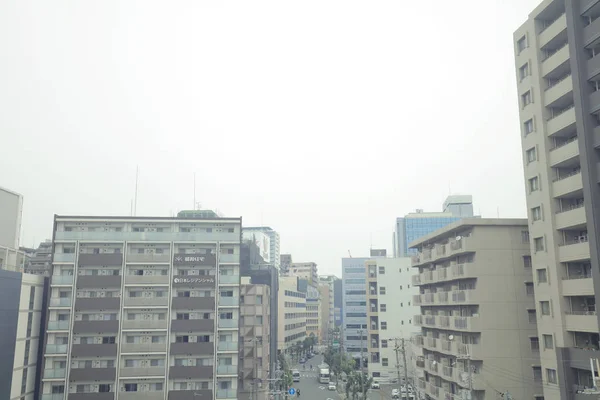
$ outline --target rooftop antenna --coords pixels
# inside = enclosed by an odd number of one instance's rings
[[[133,215],[136,216],[137,216],[137,206],[138,190],[139,170],[139,166],[140,165],[136,166],[136,173],[135,192],[134,200]]]

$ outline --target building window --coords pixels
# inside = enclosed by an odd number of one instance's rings
[[[553,341],[553,336],[544,334],[545,335],[542,335],[544,347],[544,349],[552,349],[554,348]]]
[[[529,296],[533,296],[534,294],[534,287],[533,283],[529,282],[526,282],[525,284],[526,290],[526,294]]]
[[[539,190],[539,181],[537,175],[536,177],[530,178],[528,181],[529,187],[529,191],[532,192]]]
[[[530,346],[532,351],[539,351],[539,338],[535,337],[531,337],[533,338],[530,338]]]
[[[547,271],[544,267],[544,269],[538,269],[536,270],[537,278],[538,283],[547,283]]]
[[[541,315],[546,315],[546,316],[550,315],[550,302],[548,301],[540,301],[540,307]]]
[[[386,312],[386,304],[380,304],[380,311],[382,312]]]
[[[541,367],[537,366],[533,366],[535,367],[532,367],[533,371],[533,380],[537,382],[542,381],[542,374]]]
[[[387,348],[388,346],[388,341],[386,340],[381,340],[381,347],[383,348]]]
[[[528,310],[528,319],[529,323],[534,323],[538,322],[536,320],[537,316],[536,315],[536,311],[534,310]]]
[[[556,370],[552,369],[546,369],[547,382],[552,384],[556,384],[558,383]]]
[[[532,261],[531,256],[523,256],[524,268],[531,268],[532,266]],[[527,241],[528,243],[528,240]]]
[[[544,243],[544,238],[542,237],[536,237],[538,238],[534,238],[534,249],[537,253],[538,252],[544,251],[545,248]]]
[[[526,136],[534,131],[534,124],[533,119],[530,119],[524,122],[524,130],[525,136]]]
[[[521,95],[522,105],[523,108],[532,103],[532,98],[531,91],[528,91]]]
[[[387,323],[386,321],[382,321],[381,324],[381,330],[387,330]]]
[[[530,239],[529,231],[521,231],[521,237],[522,243],[529,243]]]
[[[380,293],[381,295],[385,295],[386,293],[386,288],[382,286],[380,288]]]
[[[526,160],[528,164],[533,162],[537,160],[537,156],[536,149],[534,146],[526,151]]]
[[[534,221],[538,221],[542,219],[542,216],[541,207],[539,206],[531,209],[532,220]]]
[[[519,70],[519,76],[521,81],[525,78],[530,75],[529,71],[529,67],[528,63],[526,63],[520,67]]]
[[[389,362],[388,358],[382,358],[382,366],[387,367]]]
[[[519,54],[527,48],[527,40],[526,36],[522,36],[517,42],[517,48],[518,54]]]
[[[383,266],[379,266],[378,270],[379,274],[385,274],[385,267]]]

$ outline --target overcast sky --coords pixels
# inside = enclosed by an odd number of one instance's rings
[[[473,194],[476,212],[491,217],[526,217],[513,54],[512,34],[539,0],[391,1],[23,1],[0,1],[0,185],[25,195],[22,245],[31,246],[51,236],[53,214],[129,215],[134,192],[136,164],[140,167],[137,215],[164,216],[193,207],[193,173],[197,175],[197,198],[205,208],[217,209],[227,216],[243,216],[244,225],[268,225],[281,233],[281,252],[292,253],[294,261],[316,261],[321,273],[341,273],[341,257],[367,255],[370,246],[390,249],[395,218],[419,208],[439,212],[448,192]]]

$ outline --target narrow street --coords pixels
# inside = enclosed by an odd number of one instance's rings
[[[317,355],[306,361],[306,369],[303,369],[303,364],[296,364],[291,368],[300,371],[301,377],[300,382],[295,382],[293,387],[296,389],[300,389],[301,394],[300,399],[296,398],[298,400],[304,399],[309,400],[325,400],[329,399],[336,400],[340,400],[341,398],[336,391],[328,390],[327,384],[322,384],[318,382],[318,365],[323,363],[323,355]],[[312,372],[310,368],[311,363],[313,367]]]

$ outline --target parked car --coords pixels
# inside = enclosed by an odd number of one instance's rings
[[[395,399],[399,399],[400,397],[400,390],[396,388],[394,389],[392,389],[392,398]]]
[[[300,364],[304,364],[306,361],[306,359],[304,358],[300,358],[299,362]]]
[[[336,390],[336,386],[335,382],[329,382],[328,386],[328,390]]]

